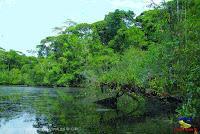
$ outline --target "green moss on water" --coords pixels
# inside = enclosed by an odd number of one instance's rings
[[[144,113],[145,101],[143,97],[139,96],[134,93],[130,93],[132,94],[125,94],[119,98],[118,97],[117,107],[119,110],[127,114],[130,114],[136,116],[142,115]]]
[[[131,97],[127,95],[123,95],[123,96],[119,98],[117,104],[117,108],[121,111],[126,112],[124,113],[129,113],[137,110],[138,104],[137,100],[135,100]]]

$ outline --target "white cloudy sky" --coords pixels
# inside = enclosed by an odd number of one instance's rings
[[[116,9],[123,9],[128,10],[126,9],[133,10],[137,15],[148,8],[145,6],[148,5],[149,0],[0,0],[0,47],[4,48],[8,50],[13,49],[26,53],[26,50],[35,49],[35,46],[39,44],[40,40],[47,36],[52,35],[52,28],[56,26],[61,26],[66,19],[70,19],[80,23],[81,22],[86,22],[91,23],[103,19],[105,14]],[[153,0],[158,3],[162,0]]]

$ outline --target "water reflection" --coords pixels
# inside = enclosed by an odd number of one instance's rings
[[[1,120],[0,125],[1,123],[0,133],[3,134],[37,134],[37,129],[32,126],[32,125],[34,122],[34,116],[30,115],[24,113],[24,114],[21,115],[16,117],[11,120],[7,121],[3,119]]]
[[[151,134],[158,133],[167,134],[171,133],[173,126],[168,117],[163,115],[155,116],[153,118],[149,116],[140,116],[132,117],[126,116],[113,109],[108,109],[86,100],[81,94],[83,93],[79,89],[65,88],[56,89],[46,88],[17,87],[0,87],[0,133],[7,134],[17,134],[15,133],[24,134],[32,134],[36,133],[43,134],[53,133],[57,134],[74,133],[86,134],[91,133],[137,133],[135,134],[142,133]]]

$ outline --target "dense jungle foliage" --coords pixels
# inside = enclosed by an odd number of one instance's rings
[[[129,11],[117,10],[106,15],[104,20],[96,22],[92,24],[83,23],[79,24],[69,22],[68,26],[64,29],[57,27],[59,34],[55,36],[48,37],[42,40],[40,45],[37,46],[38,53],[38,57],[28,57],[21,53],[13,50],[5,51],[2,47],[0,50],[0,84],[5,85],[20,85],[43,86],[84,86],[89,84],[97,86],[103,83],[115,83],[119,85],[125,85],[127,84],[157,91],[162,94],[178,95],[184,97],[184,102],[181,108],[177,109],[179,115],[196,116],[200,116],[200,0],[175,0],[159,5],[155,5],[154,9],[147,11],[136,17],[133,11]]]

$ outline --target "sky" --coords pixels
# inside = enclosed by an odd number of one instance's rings
[[[0,0],[0,47],[1,47],[7,50],[13,49],[28,54],[26,50],[35,50],[37,44],[38,46],[41,40],[48,36],[54,35],[53,28],[63,26],[65,21],[68,19],[72,20],[78,23],[86,22],[87,23],[92,23],[96,21],[103,20],[105,15],[117,9],[132,10],[138,15],[143,11],[148,9],[147,6],[150,0]],[[162,0],[153,0],[158,3]]]

